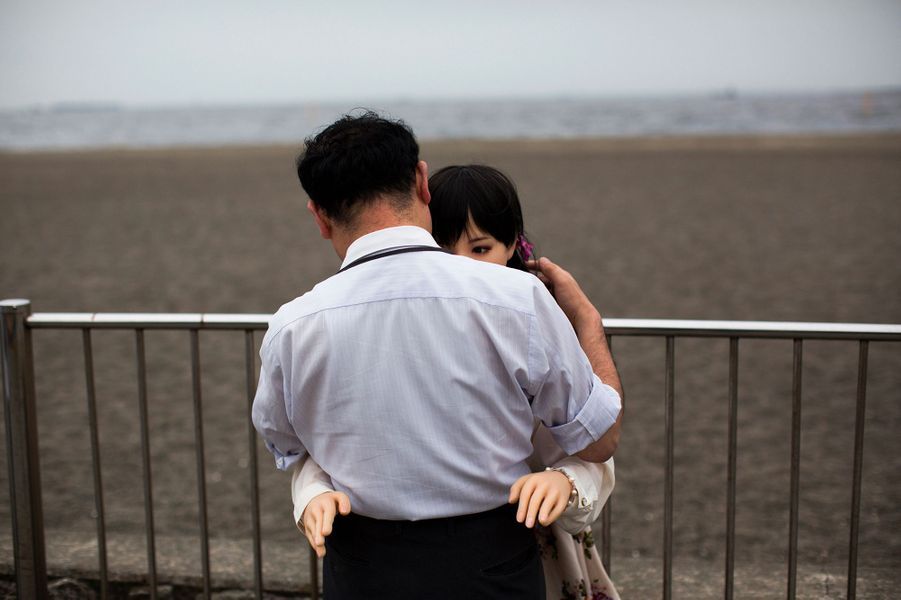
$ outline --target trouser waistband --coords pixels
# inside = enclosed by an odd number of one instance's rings
[[[514,524],[517,506],[512,504],[506,504],[496,508],[478,513],[463,515],[411,521],[405,520],[387,520],[377,519],[353,513],[344,517],[336,517],[346,522],[348,526],[359,532],[363,532],[373,535],[408,534],[417,534],[466,533],[472,531],[481,531],[491,523],[509,522]]]

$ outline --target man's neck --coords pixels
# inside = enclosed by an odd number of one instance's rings
[[[364,210],[356,220],[357,227],[351,228],[336,228],[331,239],[333,245],[338,256],[343,261],[349,247],[356,239],[379,230],[400,226],[417,226],[431,233],[431,222],[426,208],[425,216],[414,210],[409,214],[401,214],[382,203],[375,203]]]

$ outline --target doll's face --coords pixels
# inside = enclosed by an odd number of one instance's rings
[[[465,231],[449,249],[454,254],[468,257],[478,260],[505,266],[513,255],[515,249],[515,245],[506,246],[488,233],[481,230],[470,220]]]

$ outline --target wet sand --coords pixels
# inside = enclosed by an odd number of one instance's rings
[[[826,138],[742,138],[489,142],[423,142],[423,156],[434,170],[446,164],[479,161],[504,169],[518,183],[528,229],[539,251],[572,270],[606,317],[836,321],[901,323],[901,136]],[[293,173],[294,147],[0,154],[0,297],[29,297],[36,311],[270,312],[335,271],[337,260],[304,211],[305,199]],[[725,521],[728,340],[677,340],[676,359],[674,546],[676,570],[682,560],[709,564],[711,581],[722,579]],[[771,564],[784,574],[788,539],[792,342],[747,340],[741,343],[738,452],[737,565]],[[845,342],[807,342],[804,351],[799,550],[801,568],[844,572],[847,557],[857,345]],[[627,390],[627,421],[619,453],[613,515],[614,581],[617,561],[662,556],[664,340],[617,338],[613,347]],[[76,332],[35,332],[45,520],[48,530],[94,534],[92,483],[80,335]],[[188,338],[185,333],[147,332],[147,346],[155,518],[159,533],[192,535],[198,530]],[[250,535],[247,441],[242,334],[202,334],[204,421],[211,532],[215,537],[240,539]],[[901,435],[901,344],[871,343],[859,555],[861,566],[901,568]],[[133,333],[95,332],[94,341],[107,521],[111,532],[142,532],[143,519]],[[287,483],[261,447],[263,542],[301,541],[291,524]],[[9,534],[9,502],[4,455],[0,477],[0,536]]]

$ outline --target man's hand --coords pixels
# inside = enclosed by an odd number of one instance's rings
[[[603,382],[615,389],[623,400],[623,387],[608,347],[600,313],[594,306],[571,274],[544,256],[537,261],[527,261],[528,268],[536,271],[536,275],[547,285],[560,307],[571,323],[583,349],[591,364],[593,370]]]
[[[544,471],[526,475],[520,478],[512,485],[508,502],[513,503],[519,502],[516,518],[517,522],[523,523],[530,528],[534,527],[536,521],[545,526],[550,525],[562,514],[568,503],[571,494],[572,486],[568,478],[562,473],[558,471]]]
[[[531,260],[527,262],[527,266],[546,285],[569,320],[578,334],[581,329],[598,326],[601,322],[600,314],[582,290],[575,278],[567,271],[554,263],[546,257],[542,257],[538,260]]]
[[[341,492],[327,492],[314,497],[305,508],[301,518],[304,528],[304,533],[310,544],[316,552],[317,556],[321,558],[325,556],[325,537],[331,534],[334,520],[337,512],[344,516],[351,512],[350,500],[347,495]]]

